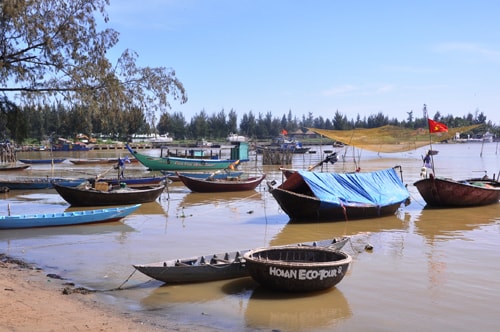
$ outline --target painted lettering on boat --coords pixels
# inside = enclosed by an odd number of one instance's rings
[[[269,269],[269,275],[290,279],[305,280],[315,280],[317,279],[322,280],[326,278],[331,278],[341,274],[342,272],[342,266],[337,267],[337,268],[316,270],[302,269],[289,270],[287,269],[281,269],[276,267],[270,266]]]

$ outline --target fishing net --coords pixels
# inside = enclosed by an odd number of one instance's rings
[[[428,129],[418,128],[420,129],[412,129],[388,125],[376,128],[367,129],[363,128],[350,130],[329,130],[313,128],[307,128],[316,133],[347,145],[353,146],[360,149],[383,153],[392,153],[409,151],[438,142],[454,139],[456,135],[467,132],[481,126],[481,124],[452,128],[448,128],[448,132],[430,133]]]

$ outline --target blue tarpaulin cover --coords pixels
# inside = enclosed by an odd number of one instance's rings
[[[302,178],[322,204],[345,206],[386,206],[406,201],[409,197],[409,192],[397,174],[394,168],[384,170],[369,172],[347,173],[330,173],[303,171],[298,171]]]

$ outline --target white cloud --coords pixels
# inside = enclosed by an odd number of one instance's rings
[[[343,85],[339,85],[323,91],[320,95],[329,97],[334,96],[361,95],[365,96],[370,95],[376,95],[389,93],[395,90],[395,85],[391,84],[376,84],[369,86],[358,86],[350,84]]]
[[[437,52],[444,53],[454,52],[459,53],[465,53],[482,56],[482,57],[489,58],[493,60],[500,60],[500,51],[493,49],[488,48],[476,43],[456,42],[451,42],[449,43],[443,43],[436,46],[435,49]]]
[[[346,85],[339,86],[333,87],[322,92],[321,94],[324,96],[334,96],[345,95],[359,90],[358,89],[355,85],[346,84]]]

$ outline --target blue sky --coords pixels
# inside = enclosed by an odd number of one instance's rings
[[[407,119],[410,110],[418,117],[423,117],[422,108],[426,103],[430,118],[438,111],[443,115],[463,116],[469,113],[483,112],[495,125],[500,124],[500,1],[367,1],[201,0],[112,0],[107,10],[110,17],[109,26],[120,32],[120,41],[113,51],[117,55],[127,48],[137,51],[139,66],[172,68],[185,87],[189,100],[185,105],[171,100],[172,112],[182,112],[187,120],[204,109],[209,116],[224,109],[226,114],[232,109],[236,111],[239,119],[251,110],[255,115],[271,113],[280,118],[290,112],[300,119],[311,112],[314,116],[332,119],[337,110],[349,119],[363,118],[381,112],[390,118]]]

